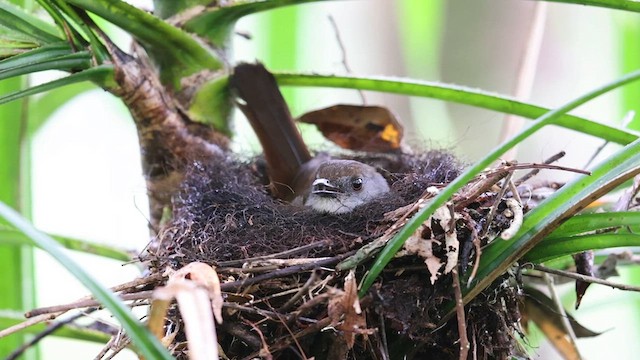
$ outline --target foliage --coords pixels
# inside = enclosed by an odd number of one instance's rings
[[[119,84],[112,58],[122,54],[114,50],[115,46],[92,19],[97,17],[126,31],[139,43],[157,66],[162,85],[171,91],[192,93],[192,97],[184,109],[191,119],[214,127],[221,132],[230,134],[227,81],[229,57],[225,46],[237,20],[251,14],[287,5],[297,5],[314,0],[281,0],[246,2],[220,8],[210,6],[192,14],[186,11],[191,4],[187,2],[169,6],[170,1],[155,1],[162,10],[163,18],[182,15],[187,18],[167,21],[118,0],[39,0],[39,6],[49,15],[51,22],[44,21],[28,8],[0,2],[0,57],[0,80],[7,81],[0,94],[0,103],[15,107],[19,104],[39,103],[40,112],[31,112],[34,119],[10,121],[5,120],[0,134],[30,135],[44,122],[48,115],[72,97],[90,88],[84,83],[89,82],[117,94]],[[637,226],[639,218],[633,213],[609,212],[604,215],[575,215],[591,201],[612,190],[640,172],[637,133],[567,114],[573,109],[606,92],[639,79],[640,73],[633,72],[560,107],[552,110],[505,96],[453,85],[398,79],[281,73],[276,75],[279,85],[286,86],[339,87],[424,97],[459,103],[535,119],[527,128],[468,169],[407,223],[403,229],[386,247],[363,282],[360,292],[365,293],[376,277],[417,227],[462,186],[496,160],[506,151],[548,125],[556,125],[626,146],[593,171],[592,176],[577,179],[527,215],[520,231],[512,241],[492,244],[483,254],[477,278],[465,295],[467,301],[519,260],[540,262],[585,250],[628,246],[640,244],[635,234],[584,234],[584,230],[589,231],[612,226]],[[138,351],[147,358],[169,358],[157,340],[108,292],[67,259],[50,237],[37,231],[8,207],[20,208],[24,216],[29,217],[28,206],[24,206],[29,179],[21,165],[29,159],[20,157],[20,151],[30,144],[22,137],[15,141],[3,141],[0,157],[3,167],[0,214],[13,227],[0,231],[0,242],[3,246],[2,262],[13,268],[25,267],[15,261],[25,245],[42,247],[68,268],[122,323]],[[66,76],[37,86],[28,86],[18,77],[47,70],[65,71]],[[562,1],[639,12],[635,1]],[[57,238],[62,245],[79,251],[92,252],[90,244],[83,248],[78,240]],[[205,73],[213,74],[193,89],[184,89],[186,80]],[[128,256],[120,250],[105,247],[98,250],[102,255],[124,259]],[[22,284],[18,281],[8,285],[11,294],[23,294]],[[12,304],[1,304],[7,307],[28,307],[29,302],[18,299]],[[28,132],[21,132],[21,121],[28,123]],[[579,231],[570,227],[575,222],[585,227]],[[31,96],[44,92],[48,94],[37,99]],[[599,223],[600,217],[606,217],[607,224]]]

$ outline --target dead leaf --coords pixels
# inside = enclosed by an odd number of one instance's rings
[[[581,252],[573,255],[573,257],[576,267],[576,272],[580,274],[593,277],[595,275],[594,266],[594,260],[595,256],[593,250]],[[576,296],[576,300],[575,309],[577,310],[579,308],[582,299],[587,289],[591,284],[590,282],[586,282],[581,280],[576,280],[575,285]]]
[[[315,125],[325,137],[345,149],[374,152],[394,152],[399,150],[403,134],[403,129],[401,125],[388,108],[377,106],[365,106],[340,104],[331,107],[310,112],[301,116],[298,121]]]
[[[200,286],[206,289],[210,297],[213,311],[216,320],[220,325],[222,322],[222,307],[224,300],[222,296],[219,279],[217,273],[213,267],[207,264],[199,262],[192,262],[175,272],[170,278],[169,283],[172,279],[181,278],[193,281]]]
[[[357,283],[355,279],[355,273],[352,269],[345,278],[344,287],[344,291],[335,289],[333,295],[330,299],[328,305],[328,313],[329,317],[332,321],[330,326],[341,332],[348,349],[352,348],[355,342],[355,335],[368,335],[372,334],[374,330],[366,328],[366,319],[361,309],[357,289]]]
[[[155,290],[153,294],[152,311],[150,325],[155,335],[161,334],[168,306],[172,300],[176,299],[181,316],[184,322],[185,330],[189,344],[189,358],[198,360],[203,359],[219,359],[217,338],[215,328],[214,317],[219,323],[223,322],[221,312],[223,300],[217,273],[211,266],[203,263],[193,262],[170,274],[166,285]]]
[[[571,341],[569,336],[566,332],[563,325],[562,315],[557,312],[554,305],[553,300],[538,290],[529,287],[524,289],[526,295],[523,303],[521,307],[522,323],[525,324],[529,321],[533,321],[540,329],[550,342],[562,355],[564,359],[579,359],[579,353],[575,344]],[[590,330],[578,323],[571,315],[567,314],[570,324],[577,338],[599,336],[601,334]]]
[[[448,206],[444,206],[437,209],[431,217],[421,225],[415,233],[403,244],[403,248],[397,253],[396,257],[400,257],[410,255],[415,255],[423,258],[428,270],[430,274],[430,281],[433,285],[442,274],[448,274],[458,264],[459,244],[455,227],[451,228],[452,222],[450,210]],[[438,222],[445,232],[445,238],[446,258],[442,259],[433,254],[433,249],[434,244],[439,246],[441,242],[432,238],[432,230],[429,225],[434,220]],[[459,215],[455,213],[454,217],[457,221]],[[444,266],[443,271],[439,270]]]

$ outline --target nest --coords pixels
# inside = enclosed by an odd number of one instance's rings
[[[213,161],[192,161],[179,195],[174,199],[173,220],[163,230],[144,258],[154,275],[196,262],[212,265],[221,279],[224,302],[222,313],[224,320],[217,330],[219,344],[228,358],[238,359],[259,357],[285,359],[309,358],[324,359],[381,359],[388,355],[392,357],[447,359],[457,357],[459,336],[455,319],[446,321],[447,306],[454,299],[452,269],[471,272],[480,248],[510,226],[514,216],[512,209],[497,189],[469,190],[445,211],[436,212],[407,243],[399,256],[391,262],[366,295],[358,301],[355,284],[362,278],[376,252],[418,208],[460,173],[462,166],[452,155],[443,151],[430,151],[423,154],[363,157],[357,159],[387,170],[383,174],[391,185],[390,193],[347,214],[325,215],[273,199],[269,194],[261,161],[245,162],[230,157]],[[513,353],[515,342],[513,335],[518,321],[517,288],[506,274],[467,305],[467,331],[477,358],[504,358]],[[174,355],[187,357],[188,347],[179,313],[174,309],[169,312],[166,333],[174,332]],[[483,180],[479,179],[467,187],[476,189]]]

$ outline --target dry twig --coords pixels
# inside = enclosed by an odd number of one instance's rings
[[[623,284],[615,283],[595,277],[580,274],[572,272],[554,269],[550,268],[540,265],[534,264],[533,269],[547,273],[566,277],[586,282],[599,284],[626,291],[640,292],[640,287],[636,286]]]

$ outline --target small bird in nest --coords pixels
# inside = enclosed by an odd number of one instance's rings
[[[228,82],[239,98],[238,105],[247,117],[261,144],[267,164],[267,171],[270,179],[272,193],[275,197],[291,202],[295,205],[304,205],[322,213],[339,214],[349,213],[357,207],[365,204],[389,192],[390,188],[384,177],[373,167],[358,161],[333,159],[323,153],[313,158],[303,141],[273,76],[262,64],[245,64],[237,65]]]

